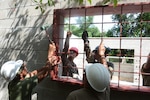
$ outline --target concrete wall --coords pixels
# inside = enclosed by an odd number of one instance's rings
[[[48,7],[46,10],[44,14],[43,15],[39,9],[35,10],[36,5],[32,1],[34,0],[0,0],[0,67],[5,62],[9,60],[14,60],[21,59],[27,61],[27,66],[30,72],[31,71],[38,68],[39,68],[45,64],[47,56],[48,44],[48,40],[46,36],[45,32],[40,30],[40,27],[44,25],[49,25],[49,32],[50,36],[52,34],[53,14],[54,9],[62,9],[75,6],[78,6],[78,4],[74,2],[71,1],[69,6],[68,4],[68,0],[57,0],[56,6]],[[38,94],[37,93],[38,100],[65,100],[66,95],[73,89],[77,89],[79,87],[72,88],[72,89],[67,86],[61,89],[59,93],[59,87],[64,87],[62,85],[58,84],[52,82],[47,78],[35,88],[35,90]],[[7,85],[8,84],[1,76],[0,78],[0,100],[8,100]],[[100,0],[93,0],[92,5],[96,5],[99,1]],[[125,2],[131,0],[122,0]],[[55,87],[51,87],[55,84]],[[86,5],[91,5],[87,3]],[[144,0],[140,0],[138,1],[142,1]],[[145,0],[143,1],[147,1],[149,0]],[[60,97],[57,95],[61,95]]]

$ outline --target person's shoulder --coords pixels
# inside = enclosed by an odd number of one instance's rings
[[[27,77],[22,81],[27,82],[31,82],[38,83],[38,77],[39,76],[35,75],[31,77]]]
[[[142,72],[146,71],[145,70],[144,65],[145,67],[146,63],[143,63],[141,69]]]
[[[70,95],[74,95],[81,94],[81,92],[85,91],[84,88],[80,88],[82,89],[73,90],[75,91],[70,92]]]
[[[144,66],[147,64],[145,63],[142,64],[142,69],[144,69]]]

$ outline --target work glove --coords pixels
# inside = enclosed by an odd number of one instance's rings
[[[89,44],[88,35],[87,31],[84,31],[82,35],[82,38],[84,42],[84,51],[87,51],[89,48]]]
[[[82,40],[83,38],[84,43],[87,42],[88,42],[88,35],[87,31],[84,31],[82,35]]]

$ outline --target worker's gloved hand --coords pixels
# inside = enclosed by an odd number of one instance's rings
[[[84,31],[82,35],[82,38],[84,42],[84,51],[87,51],[89,48],[89,44],[88,35],[87,31]]]
[[[105,55],[108,55],[111,51],[110,47],[106,47],[105,45],[106,52],[105,50]]]
[[[84,43],[89,42],[88,39],[88,35],[87,31],[84,31],[82,35],[82,40],[83,38]]]

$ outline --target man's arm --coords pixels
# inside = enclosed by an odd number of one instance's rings
[[[49,44],[48,53],[48,61],[51,61],[51,56],[52,58],[55,54],[56,56],[56,48],[55,43],[51,42],[53,43]]]
[[[86,54],[86,58],[87,60],[90,59],[91,55],[91,49],[89,45],[89,41],[86,41],[84,44],[84,50]]]
[[[68,62],[67,56],[69,47],[69,41],[72,34],[71,32],[67,32],[66,39],[65,37],[65,42],[62,55],[61,56],[63,67],[63,68],[67,66]],[[64,73],[64,68],[63,71]]]
[[[90,56],[92,55],[91,49],[89,45],[88,35],[87,31],[84,31],[82,35],[82,37],[84,44],[84,50],[86,54],[86,58],[87,62],[92,62],[90,61],[94,59]]]
[[[61,62],[61,60],[60,56],[57,56],[56,53],[56,47],[55,43],[51,43],[50,45],[49,43],[48,56],[48,60],[52,66],[57,65]]]
[[[38,79],[38,83],[39,82],[47,76],[49,72],[50,68],[50,67],[45,66],[41,68],[33,71],[27,74],[26,77],[27,78],[32,77],[36,75],[37,75]]]
[[[37,75],[38,79],[39,82],[47,76],[52,68],[54,66],[58,65],[59,61],[58,62],[58,58],[55,54],[56,48],[55,43],[51,43],[50,45],[49,43],[48,56],[48,61],[47,61],[45,66],[39,69],[33,71],[28,74],[27,77],[31,77],[35,75]]]
[[[62,63],[61,62],[61,57],[56,55],[56,47],[54,43],[53,43],[49,45],[49,49],[48,58],[48,63],[47,61],[46,66],[49,66],[50,70],[49,68],[50,72],[50,78],[53,79],[58,78],[58,64]]]
[[[100,58],[99,59],[100,63],[101,63],[107,68],[108,68],[107,61],[105,55],[105,48],[103,42],[103,40],[102,40],[99,46],[99,54]]]
[[[67,33],[64,46],[63,52],[66,53],[68,52],[69,46],[69,41],[72,34],[71,32],[67,32]]]

